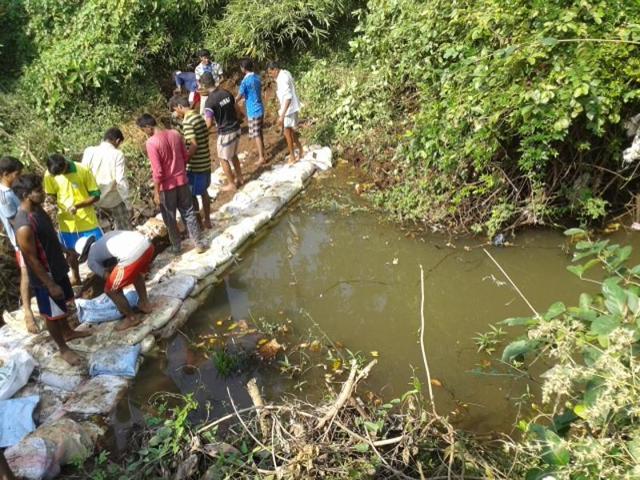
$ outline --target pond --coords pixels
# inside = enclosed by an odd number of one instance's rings
[[[377,358],[379,363],[364,387],[387,401],[409,390],[413,374],[426,383],[419,341],[420,315],[420,264],[425,270],[425,347],[430,366],[438,412],[447,414],[461,427],[478,432],[511,431],[517,412],[514,400],[536,385],[512,376],[492,375],[501,351],[494,357],[479,352],[473,338],[503,318],[530,315],[530,310],[482,249],[483,238],[456,240],[440,235],[419,233],[384,220],[353,192],[357,177],[344,165],[324,178],[313,181],[297,203],[288,210],[264,237],[244,252],[238,265],[231,269],[207,301],[156,357],[145,362],[129,395],[115,416],[116,431],[123,431],[140,417],[140,410],[156,392],[194,393],[202,406],[199,418],[219,416],[229,411],[229,394],[242,406],[250,403],[243,384],[255,374],[267,400],[276,401],[287,395],[316,399],[327,392],[323,375],[290,377],[278,373],[278,364],[229,377],[219,375],[214,364],[192,346],[204,335],[229,328],[241,319],[262,319],[271,324],[287,325],[291,332],[287,348],[309,339],[308,332],[314,332],[326,344],[329,340],[368,359]],[[557,299],[574,305],[580,292],[592,289],[565,269],[571,259],[565,237],[558,231],[537,230],[519,233],[506,248],[487,247],[536,309],[543,311]],[[633,237],[621,232],[616,240],[624,243]],[[326,359],[320,354],[312,360],[321,363]]]

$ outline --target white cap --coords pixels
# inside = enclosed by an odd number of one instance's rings
[[[76,241],[75,246],[75,250],[80,257],[81,257],[87,254],[90,247],[95,241],[96,239],[94,235],[91,235],[86,237],[82,237]]]

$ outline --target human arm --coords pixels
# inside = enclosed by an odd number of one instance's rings
[[[127,211],[131,209],[129,189],[129,186],[126,174],[126,160],[124,154],[118,150],[118,155],[116,159],[115,166],[115,176],[116,186],[117,190],[127,209]]]
[[[56,284],[38,258],[35,235],[31,227],[23,226],[16,231],[16,239],[18,246],[25,261],[33,273],[38,279],[47,289],[52,297],[60,299],[64,297],[64,293],[60,286]]]
[[[190,121],[184,121],[183,124],[183,132],[186,144],[188,144],[187,153],[187,161],[190,161],[196,153],[198,149],[197,139],[194,126]]]
[[[100,200],[100,190],[92,172],[87,168],[81,172],[81,180],[89,195],[88,198],[74,204],[68,210],[72,215],[76,215],[78,209],[90,207]]]

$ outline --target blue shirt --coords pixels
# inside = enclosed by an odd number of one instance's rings
[[[254,73],[247,73],[241,83],[239,93],[246,101],[246,109],[248,118],[253,119],[261,117],[264,115],[264,109],[261,94],[261,81],[259,76]]]
[[[175,77],[176,86],[180,88],[180,87],[184,87],[188,92],[195,92],[198,87],[196,79],[196,76],[194,72],[176,72]]]
[[[14,230],[9,220],[13,220],[20,206],[20,202],[11,189],[3,185],[0,185],[0,220],[2,223],[5,231],[11,243],[16,250],[18,249]]]

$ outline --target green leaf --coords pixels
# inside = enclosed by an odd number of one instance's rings
[[[627,448],[631,456],[632,456],[636,463],[640,463],[640,437],[636,437],[626,443]],[[636,430],[634,433],[637,435],[640,433]]]
[[[610,315],[602,315],[592,322],[591,327],[591,333],[598,335],[607,336],[614,330],[620,326],[620,321],[619,317],[614,316]]]
[[[587,412],[587,407],[583,404],[578,404],[573,408],[573,412],[579,417],[585,420]]]
[[[523,326],[538,325],[539,321],[531,317],[511,317],[513,318],[508,318],[502,321],[498,322],[498,325],[515,326]]]
[[[545,46],[552,47],[556,46],[558,42],[558,41],[556,38],[552,37],[546,37],[541,40],[541,44]]]
[[[523,339],[521,339],[512,342],[508,345],[505,348],[502,355],[502,361],[506,363],[510,363],[518,357],[535,350],[540,342]]]
[[[611,313],[618,314],[622,314],[627,302],[627,296],[625,290],[618,285],[619,280],[615,278],[609,278],[602,284],[602,291],[606,299],[605,304]]]
[[[356,452],[362,453],[366,453],[369,449],[369,444],[365,443],[358,443],[360,444],[356,444],[353,448]]]
[[[547,312],[543,315],[544,320],[551,320],[557,317],[566,311],[566,306],[561,302],[556,302],[550,306]]]
[[[549,465],[556,466],[566,465],[569,463],[570,459],[569,451],[565,448],[564,448],[562,439],[556,434],[547,428],[537,424],[531,424],[529,430],[538,440],[543,445],[542,456],[542,460]]]

